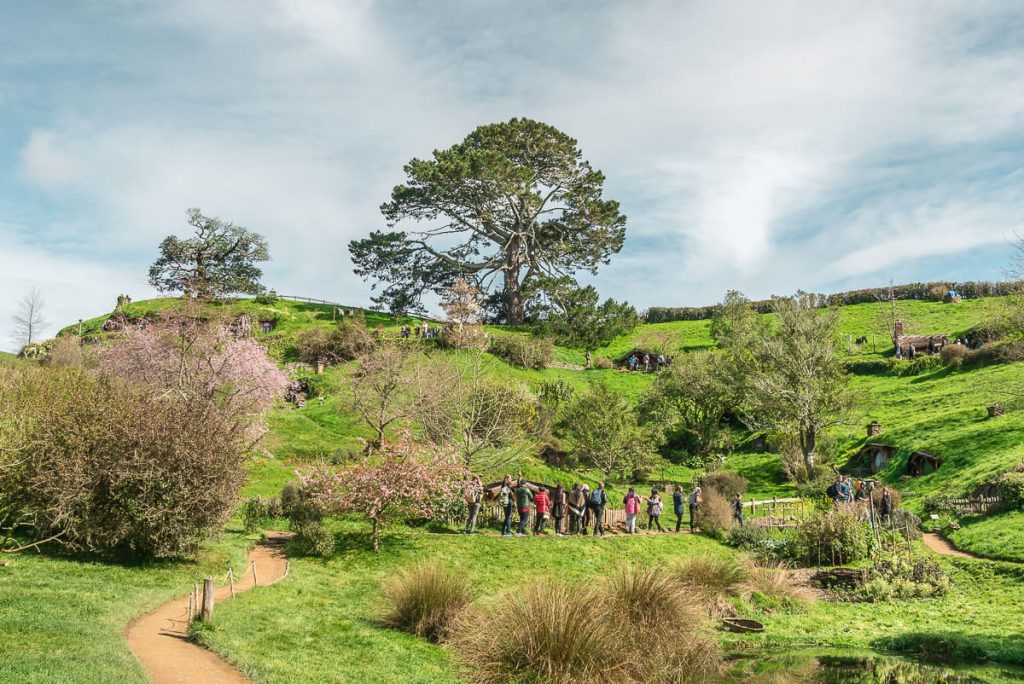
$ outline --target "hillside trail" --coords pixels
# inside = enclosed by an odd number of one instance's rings
[[[979,560],[985,560],[980,557],[957,549],[953,544],[943,537],[935,533],[924,533],[922,536],[923,542],[928,549],[940,555],[952,557],[969,558]]]
[[[129,647],[145,668],[154,684],[200,683],[221,684],[242,684],[249,682],[242,674],[215,654],[187,640],[188,594],[163,605],[131,623],[125,631],[125,638]],[[290,535],[282,532],[267,532],[265,540],[254,547],[249,554],[247,571],[235,580],[235,595],[253,588],[252,566],[254,561],[256,570],[256,586],[267,586],[281,579],[287,574],[288,565],[283,546]],[[226,584],[216,589],[215,604],[230,598],[230,588]]]

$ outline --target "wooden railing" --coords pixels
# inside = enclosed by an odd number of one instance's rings
[[[999,496],[987,497],[980,497],[954,498],[951,502],[958,515],[984,514],[1003,507],[1003,501]]]
[[[807,515],[807,508],[803,499],[799,498],[775,498],[764,500],[751,500],[743,503],[745,517],[753,521],[757,521],[759,525],[775,527],[791,527],[804,520]]]

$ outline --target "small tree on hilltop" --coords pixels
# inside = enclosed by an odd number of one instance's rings
[[[345,469],[334,471],[321,469],[301,479],[303,489],[307,491],[310,499],[328,515],[356,514],[365,517],[372,525],[372,549],[379,552],[382,532],[393,523],[413,518],[430,518],[436,510],[444,508],[458,497],[461,471],[446,456],[431,449],[411,442],[408,433],[404,433],[399,442],[385,445],[375,456]]]
[[[753,339],[751,351],[756,361],[749,385],[743,419],[751,429],[795,434],[799,441],[804,463],[810,478],[815,477],[815,456],[818,436],[830,428],[844,423],[852,407],[854,398],[849,388],[849,379],[843,361],[837,352],[837,336],[838,314],[837,310],[817,308],[813,300],[799,292],[795,297],[774,299],[774,311],[779,324],[776,331]]]
[[[481,317],[481,305],[479,289],[464,277],[458,277],[449,287],[442,291],[440,306],[445,313],[449,321],[456,324],[461,331],[464,324],[474,324],[479,322]]]
[[[160,255],[151,267],[149,273],[149,283],[161,292],[182,292],[200,299],[215,298],[235,293],[258,294],[264,290],[259,281],[263,273],[257,264],[270,259],[267,241],[263,236],[231,223],[203,215],[199,209],[189,209],[187,222],[195,229],[195,236],[184,240],[172,235],[165,238],[160,245]]]
[[[529,314],[538,333],[553,338],[557,343],[592,351],[608,345],[614,338],[632,331],[641,321],[635,309],[626,302],[617,302],[610,298],[600,304],[597,290],[592,286],[580,287],[571,277],[541,279],[530,302]]]
[[[657,459],[655,449],[660,443],[660,438],[654,430],[644,428],[639,425],[636,412],[629,402],[604,385],[594,384],[585,392],[577,395],[566,407],[559,425],[560,433],[569,439],[573,446],[573,453],[579,460],[593,465],[609,476],[616,474],[627,476],[650,467]]]
[[[22,298],[18,303],[16,312],[13,317],[14,329],[12,335],[12,339],[20,348],[29,345],[38,340],[46,323],[43,317],[43,309],[44,303],[40,291],[33,287]]]

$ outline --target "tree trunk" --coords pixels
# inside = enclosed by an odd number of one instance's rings
[[[813,480],[815,476],[815,461],[816,433],[814,428],[807,428],[801,435],[801,445],[805,467],[809,478]]]
[[[379,552],[380,548],[380,523],[378,519],[374,519],[372,525],[372,548],[375,553]]]
[[[505,251],[505,264],[502,270],[504,279],[504,292],[507,323],[511,325],[522,325],[524,321],[524,308],[521,289],[520,278],[521,264],[519,250],[519,239],[512,239]]]

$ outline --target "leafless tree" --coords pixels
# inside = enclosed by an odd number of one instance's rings
[[[37,288],[32,287],[18,303],[18,308],[13,318],[14,326],[13,339],[21,348],[38,340],[46,323],[42,313],[44,304],[41,293]]]
[[[361,358],[359,368],[353,375],[351,406],[376,435],[367,445],[367,451],[379,449],[383,446],[386,431],[395,423],[408,416],[415,393],[417,372],[421,355],[415,345],[398,340],[383,339],[376,342],[371,350]]]

